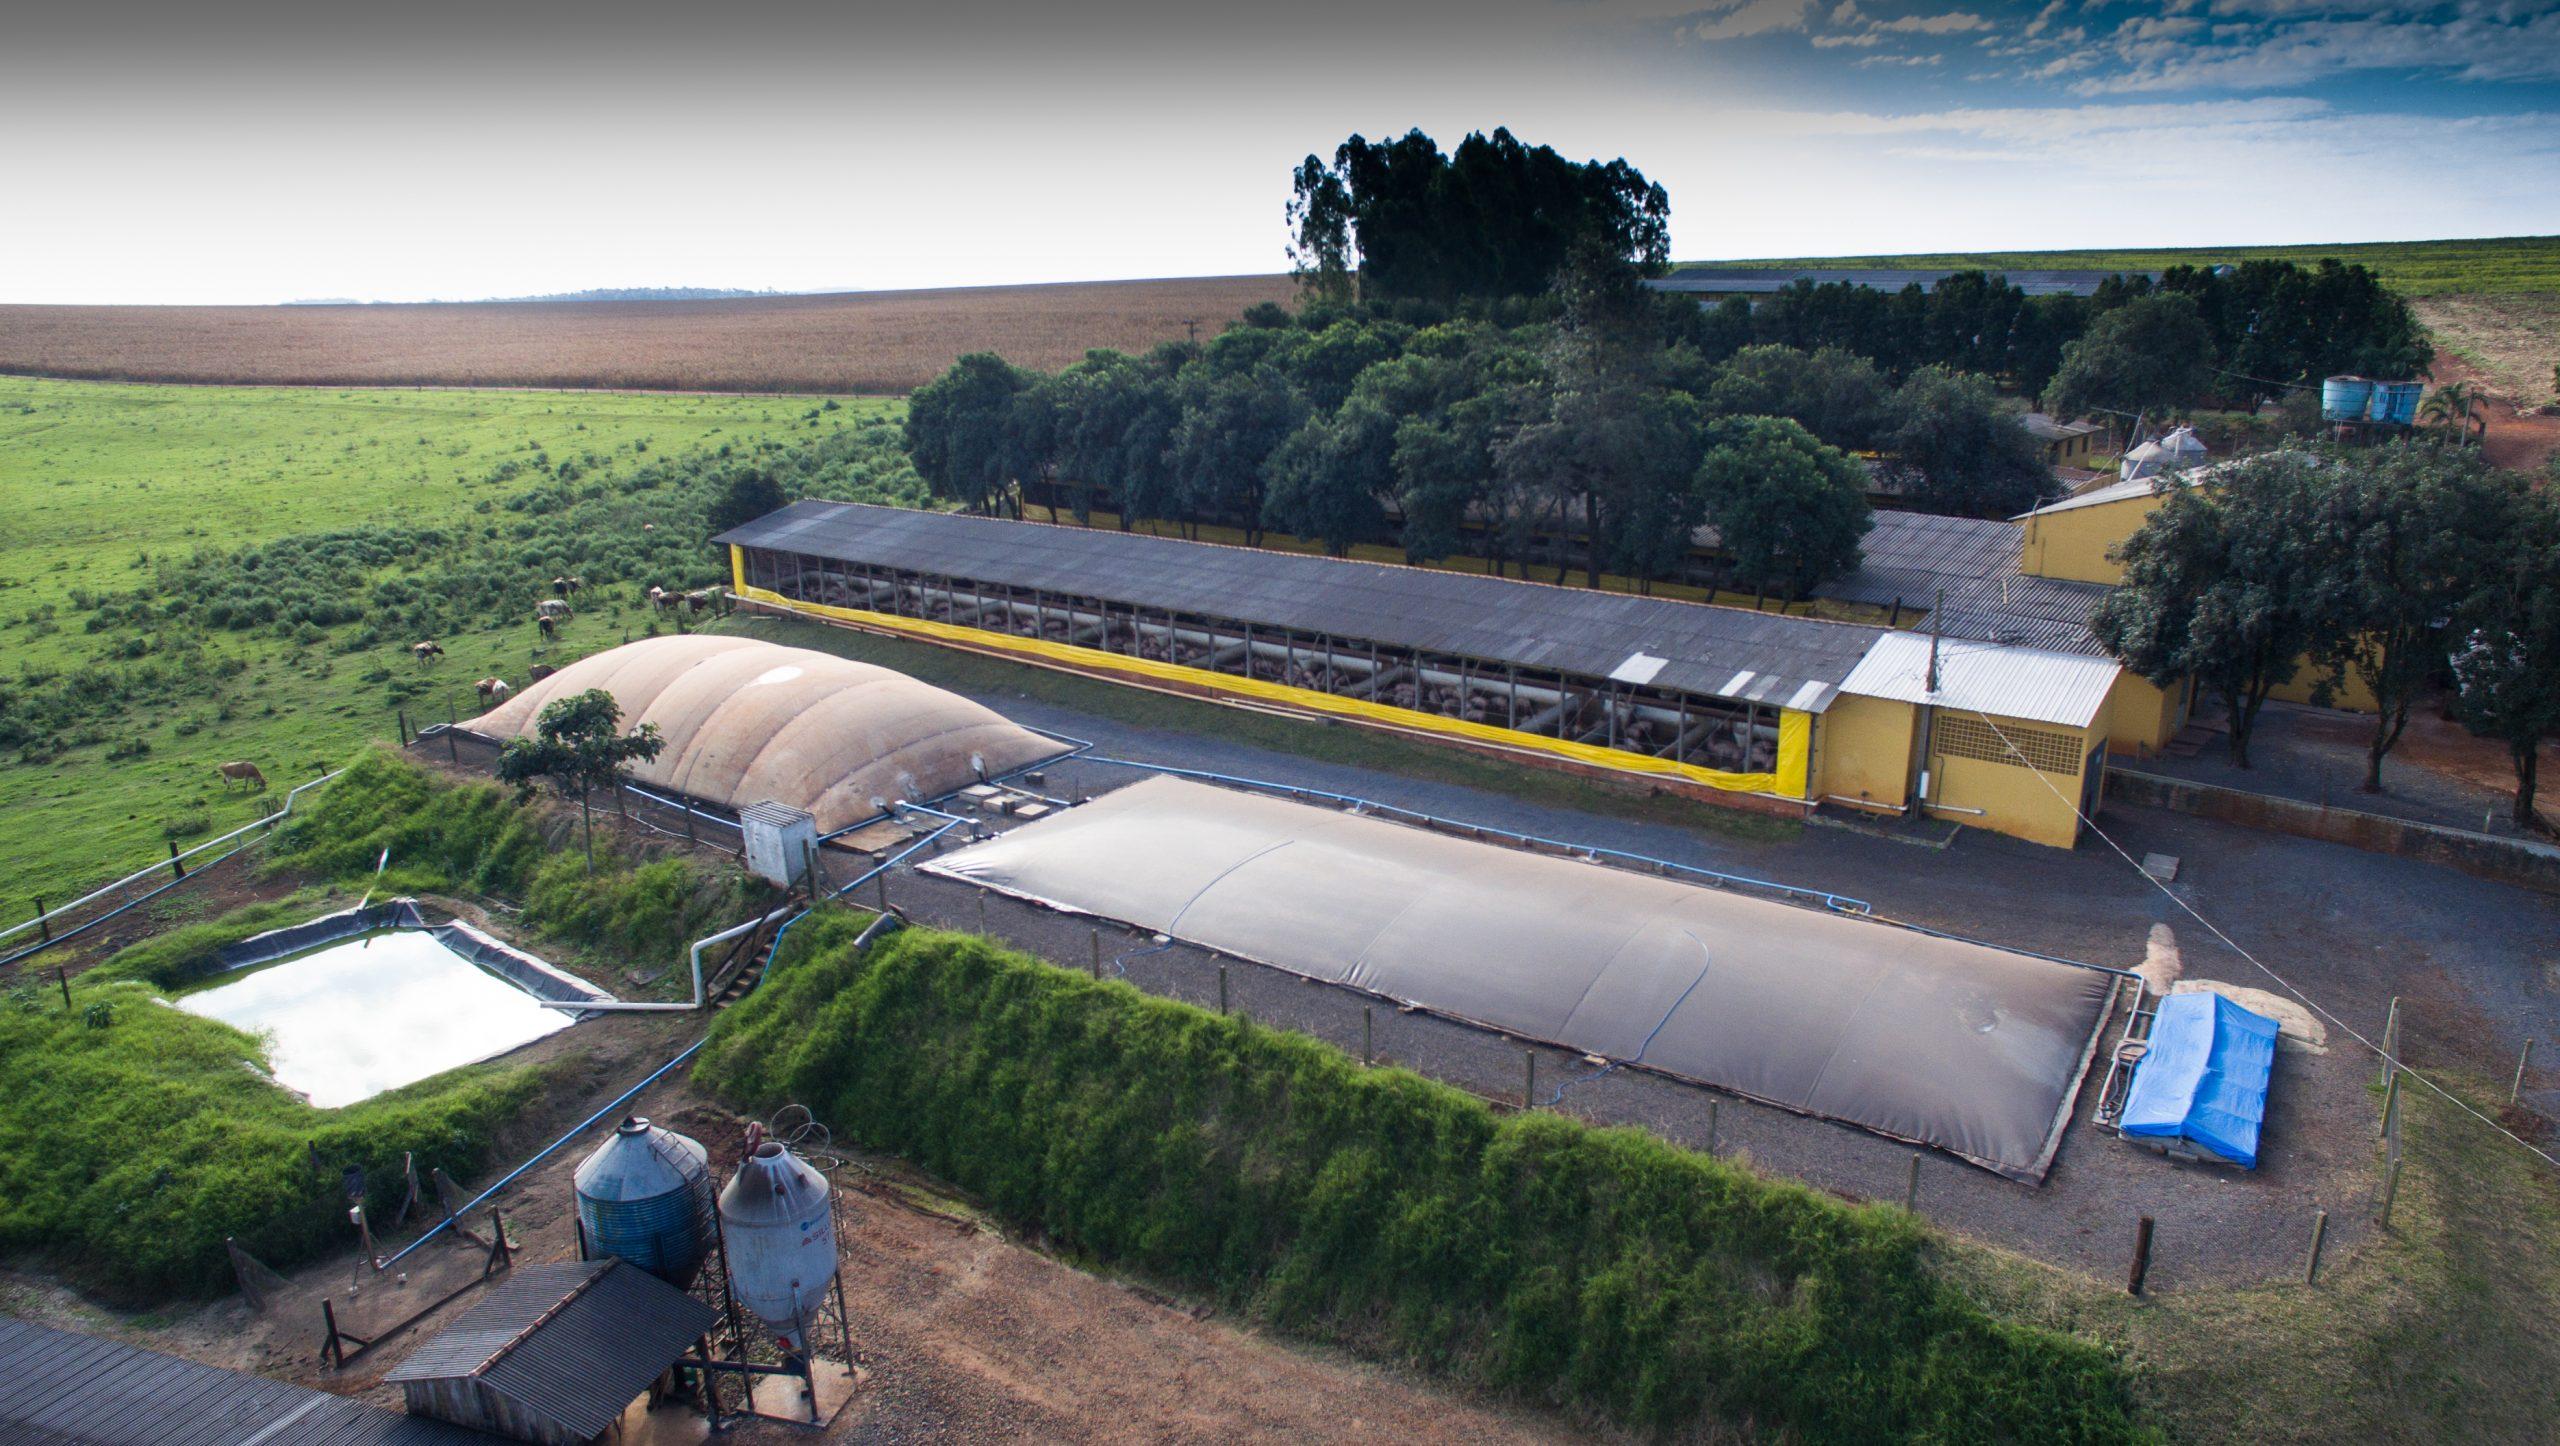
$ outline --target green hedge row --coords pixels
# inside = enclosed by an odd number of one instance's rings
[[[735,1104],[761,1109],[796,1100],[851,1138],[900,1154],[1086,1257],[1176,1284],[1280,1328],[1462,1377],[1527,1400],[1650,1430],[1722,1420],[1817,1440],[2117,1440],[2140,1435],[2117,1362],[2096,1345],[1993,1318],[1931,1271],[1929,1232],[1902,1211],[1849,1205],[1628,1129],[1597,1129],[1554,1114],[1511,1116],[1403,1070],[1365,1069],[1331,1047],[1055,968],[967,936],[908,930],[857,953],[853,921],[821,917],[801,924],[761,989],[717,1021],[696,1079]]]

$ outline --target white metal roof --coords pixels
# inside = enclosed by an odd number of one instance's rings
[[[1879,639],[1840,687],[1840,693],[1943,707],[2076,728],[2085,727],[2095,719],[2122,668],[2115,661],[2041,649],[1957,639],[1938,641],[1938,690],[1933,694],[1927,689],[1931,639],[1922,633],[1896,632]]]

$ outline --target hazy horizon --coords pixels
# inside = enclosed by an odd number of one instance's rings
[[[0,115],[19,139],[0,237],[0,302],[261,304],[334,297],[401,303],[667,286],[806,293],[1262,274],[1284,271],[1289,170],[1347,137],[1424,130],[1444,144],[1498,125],[1578,159],[1624,157],[1671,191],[1674,256],[1687,260],[1962,251],[2324,244],[2560,233],[2560,14],[2545,0],[2348,8],[2306,0],[2173,0],[2165,5],[1856,0],[1386,0],[1214,13],[1148,0],[1064,9],[1000,0],[957,0],[926,12],[754,3],[711,14],[672,6],[462,5],[375,15],[293,0],[254,0],[231,10],[113,2],[21,20],[0,60]]]

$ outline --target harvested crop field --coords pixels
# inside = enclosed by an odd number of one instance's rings
[[[938,375],[963,353],[995,350],[1018,364],[1055,369],[1099,346],[1134,351],[1199,330],[1205,337],[1257,302],[1286,300],[1295,289],[1288,277],[1273,275],[683,301],[225,307],[0,306],[0,372],[101,380],[268,385],[549,387],[708,391],[902,394]]]

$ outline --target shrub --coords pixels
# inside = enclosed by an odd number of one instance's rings
[[[1630,1129],[1597,1129],[1554,1114],[1501,1117],[1477,1100],[1404,1071],[1362,1069],[1328,1046],[1057,969],[963,936],[910,930],[857,954],[852,921],[823,916],[799,927],[761,989],[716,1022],[696,1080],[747,1108],[800,1100],[846,1135],[901,1154],[1083,1254],[1171,1281],[1286,1329],[1455,1373],[1521,1396],[1659,1431],[1714,1417],[1771,1424],[1804,1440],[2117,1439],[2137,1434],[2117,1365],[2097,1346],[1994,1319],[1930,1270],[1928,1230],[1899,1210],[1850,1206]]]

